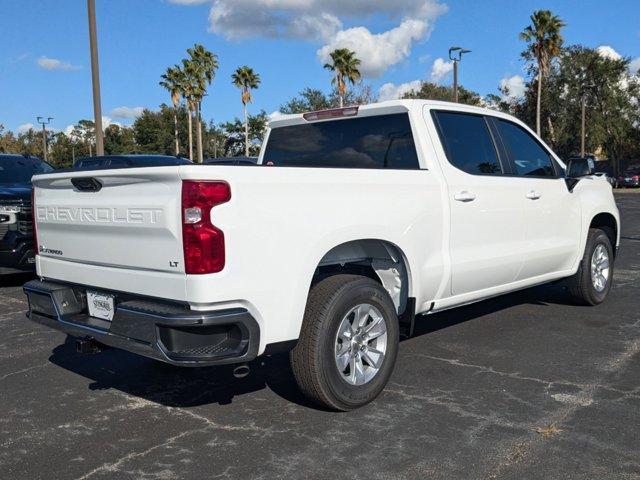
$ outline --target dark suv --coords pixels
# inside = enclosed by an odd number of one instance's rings
[[[54,170],[51,166],[38,158],[18,155],[0,154],[0,274],[14,273],[32,270],[34,265],[33,225],[31,207],[31,178],[34,174],[45,173]]]

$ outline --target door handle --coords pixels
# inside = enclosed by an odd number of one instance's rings
[[[454,195],[454,200],[462,202],[470,202],[476,199],[476,195],[472,193],[465,190],[458,193]]]
[[[538,192],[534,190],[531,190],[525,195],[527,199],[536,200],[540,198],[541,198],[541,194]]]

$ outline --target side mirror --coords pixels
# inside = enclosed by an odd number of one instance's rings
[[[588,159],[584,158],[578,158],[574,159],[570,159],[567,165],[566,176],[569,178],[578,178],[590,175],[593,173],[593,169],[592,165]]]

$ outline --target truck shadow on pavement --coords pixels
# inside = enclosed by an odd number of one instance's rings
[[[129,395],[166,406],[183,408],[209,404],[229,404],[247,394],[267,389],[286,400],[305,407],[316,408],[299,393],[290,368],[287,354],[274,355],[251,362],[251,372],[247,377],[240,379],[233,377],[233,366],[207,367],[197,368],[177,367],[116,349],[108,349],[96,354],[83,355],[76,353],[73,339],[68,336],[66,342],[53,350],[49,361],[67,370],[90,380],[89,389],[94,390],[114,389]],[[488,300],[464,307],[416,319],[415,332],[412,339],[446,328],[523,304],[547,306],[558,305],[570,305],[571,301],[562,288],[557,286],[541,286]]]
[[[3,275],[0,275],[0,288],[5,288],[20,287],[29,281],[36,278],[35,273],[28,272],[24,273],[15,273]]]

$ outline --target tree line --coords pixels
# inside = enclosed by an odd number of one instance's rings
[[[580,45],[565,45],[562,33],[565,22],[549,10],[537,10],[531,15],[529,24],[517,36],[526,44],[521,56],[525,63],[527,74],[523,96],[517,96],[505,86],[496,94],[482,95],[463,86],[459,87],[459,102],[472,105],[485,106],[515,115],[533,128],[562,157],[567,158],[583,151],[581,121],[585,119],[584,151],[610,159],[615,173],[631,163],[640,161],[640,77],[629,70],[631,61]],[[219,68],[218,57],[201,45],[194,45],[180,63],[166,69],[159,82],[169,93],[171,106],[161,104],[158,111],[144,110],[130,128],[112,124],[105,129],[105,153],[156,153],[185,156],[200,163],[206,157],[258,155],[268,118],[264,110],[252,116],[247,108],[261,82],[259,74],[247,65],[236,68],[230,80],[240,90],[243,118],[217,124],[203,121],[201,103]],[[377,101],[370,86],[362,82],[359,59],[352,50],[341,48],[330,53],[330,62],[323,67],[333,73],[329,93],[309,87],[280,106],[280,113],[295,113]],[[48,132],[49,156],[55,166],[66,166],[75,158],[91,154],[94,140],[93,121],[81,120],[69,133]],[[42,155],[42,132],[31,130],[19,134],[4,132],[0,124],[0,151]],[[453,100],[453,88],[425,81],[417,89],[405,94],[403,98]]]
[[[530,16],[531,22],[518,36],[527,45],[521,55],[527,67],[527,78],[523,97],[513,96],[506,86],[501,89],[500,95],[492,94],[485,96],[464,88],[460,88],[460,102],[497,109],[518,117],[533,129],[563,158],[581,154],[583,150],[582,139],[582,116],[585,124],[584,153],[593,154],[610,161],[612,173],[616,175],[629,165],[640,163],[640,73],[630,71],[630,59],[609,54],[598,49],[579,45],[565,45],[562,30],[566,24],[549,10],[537,10]],[[450,88],[423,81],[420,89],[406,94],[404,98],[416,98],[450,100],[453,95]]]

